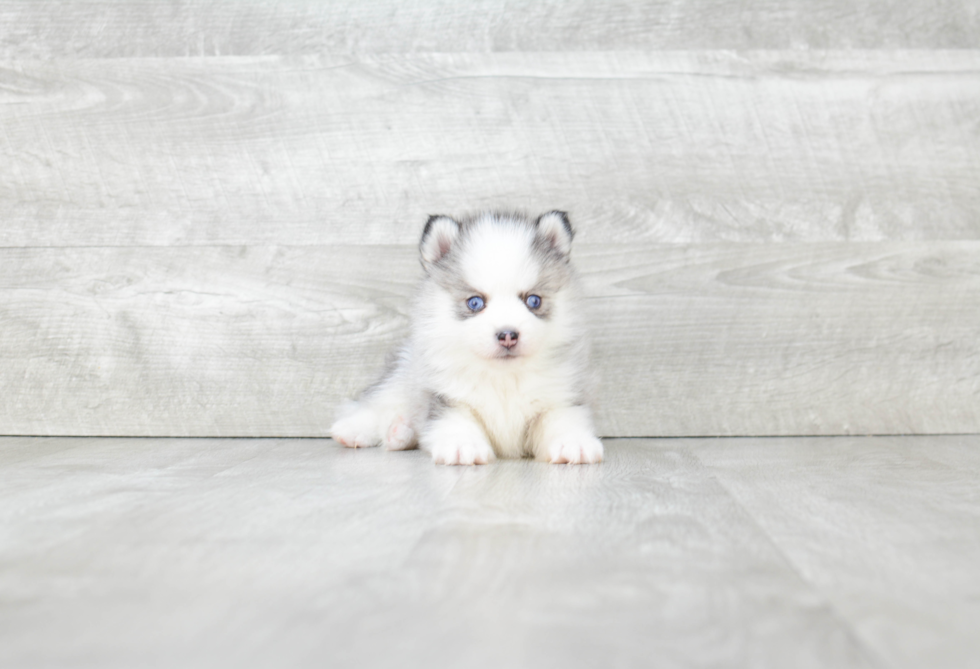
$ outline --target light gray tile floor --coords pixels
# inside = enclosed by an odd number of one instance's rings
[[[980,436],[937,437],[609,440],[605,464],[589,467],[551,466],[522,460],[474,468],[436,467],[420,452],[348,451],[327,440],[235,440],[0,438],[0,667],[416,667],[976,667],[980,656]]]

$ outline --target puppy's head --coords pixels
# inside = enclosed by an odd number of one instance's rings
[[[566,341],[569,336],[567,306],[573,276],[569,261],[573,231],[565,212],[551,211],[534,220],[519,215],[491,213],[460,222],[446,216],[432,216],[425,227],[420,244],[421,262],[428,276],[431,303],[429,317],[419,326],[432,328],[431,334],[443,345],[458,350],[463,349],[481,358],[506,362],[543,354]],[[420,332],[416,336],[426,337],[428,333]]]

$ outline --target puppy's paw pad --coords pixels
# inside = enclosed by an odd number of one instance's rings
[[[393,421],[389,427],[384,441],[385,445],[388,450],[404,450],[409,448],[414,445],[416,434],[413,428],[404,417],[399,416]]]
[[[454,465],[466,465],[487,464],[495,459],[495,455],[489,442],[470,439],[448,441],[433,445],[430,450],[435,464]]]
[[[552,464],[593,464],[603,461],[603,446],[601,441],[592,435],[565,435],[554,440],[547,449],[548,458]]]
[[[359,448],[372,447],[378,445],[379,439],[374,433],[373,423],[365,417],[357,414],[340,420],[332,425],[330,432],[333,439],[344,446],[350,448]]]

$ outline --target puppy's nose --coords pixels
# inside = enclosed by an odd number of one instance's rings
[[[499,343],[506,348],[510,349],[517,345],[519,334],[515,331],[502,331],[497,333],[497,338]]]

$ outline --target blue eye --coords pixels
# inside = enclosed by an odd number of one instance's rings
[[[483,298],[477,296],[473,296],[468,298],[466,303],[468,308],[472,311],[475,312],[481,311],[485,305]]]
[[[536,309],[540,307],[542,302],[540,297],[536,295],[529,295],[525,300],[525,302],[530,309]]]

